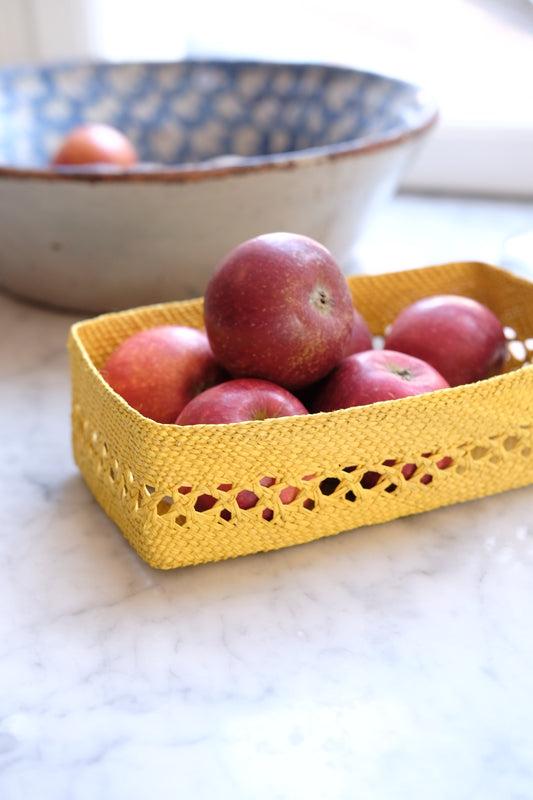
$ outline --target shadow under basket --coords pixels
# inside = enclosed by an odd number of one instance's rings
[[[104,381],[98,371],[117,344],[140,329],[168,323],[203,327],[203,299],[148,306],[104,315],[72,325],[69,338],[72,385],[72,434],[75,460],[94,496],[140,556],[152,566],[165,569],[225,559],[306,542],[348,530],[523,486],[533,482],[532,434],[533,430],[533,284],[496,267],[478,262],[460,262],[373,276],[348,277],[354,301],[376,336],[382,333],[401,308],[418,298],[436,293],[455,293],[475,298],[490,307],[506,327],[509,356],[502,374],[479,382],[408,398],[327,413],[233,424],[183,427],[152,422],[131,408]]]

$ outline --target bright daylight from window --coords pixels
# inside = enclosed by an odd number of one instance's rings
[[[268,17],[251,25],[249,6],[238,1],[228,4],[212,5],[210,26],[191,16],[187,47],[191,53],[255,56],[301,59],[316,59],[346,64],[396,75],[427,87],[437,98],[441,111],[441,124],[410,178],[421,188],[439,188],[533,195],[533,103],[531,99],[531,76],[533,72],[533,3],[527,0],[408,0],[398,3],[393,0],[375,0],[371,3],[336,0],[326,3],[310,0],[302,16],[302,4],[272,0]]]

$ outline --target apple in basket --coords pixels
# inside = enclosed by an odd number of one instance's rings
[[[344,355],[347,356],[354,353],[372,349],[373,345],[373,339],[371,331],[365,319],[358,309],[354,308],[353,315],[353,324],[349,340]]]
[[[218,264],[207,285],[204,300],[204,319],[207,334],[215,356],[233,377],[254,377],[272,381],[293,392],[320,379],[330,371],[345,353],[353,326],[353,301],[347,281],[336,261],[325,247],[309,237],[293,233],[275,232],[249,239],[236,247]]]
[[[215,360],[205,332],[188,326],[172,325],[162,325],[140,331],[127,338],[112,352],[101,370],[101,375],[114,390],[135,409],[145,416],[160,423],[174,423],[179,413],[191,399],[205,389],[227,378],[227,374]]]
[[[133,145],[125,135],[115,128],[109,125],[98,123],[89,123],[78,126],[65,137],[51,160],[52,166],[95,164],[110,164],[122,167],[130,167],[138,162],[137,153]]]
[[[300,400],[282,387],[269,381],[251,378],[229,380],[207,389],[192,399],[179,415],[176,421],[177,425],[223,424],[308,414],[307,410]],[[242,489],[236,496],[237,503],[241,509],[252,509],[256,504],[259,498],[251,489]],[[202,512],[210,509],[216,502],[216,498],[211,495],[201,495],[196,499],[195,510]],[[286,486],[280,492],[280,499],[283,504],[290,504],[299,492],[294,486]],[[275,482],[274,478],[264,476],[259,482],[265,486],[272,486]],[[264,509],[262,513],[263,518],[268,520],[272,518],[272,509]],[[222,485],[218,488],[228,491],[232,485]]]
[[[358,310],[354,308],[353,313],[353,321],[351,333],[344,353],[344,357],[359,352],[373,348],[373,339],[371,331],[364,317]],[[310,400],[317,384],[312,384],[298,391],[298,396],[306,407],[310,407]]]
[[[325,379],[318,384],[310,403],[311,412],[330,411],[415,395],[449,387],[447,381],[430,365],[422,360],[408,354],[382,349],[375,349],[353,354],[342,360]]]
[[[506,341],[502,323],[490,309],[474,299],[450,294],[443,294],[425,297],[405,307],[393,321],[385,337],[385,348],[404,352],[429,362],[444,376],[451,386],[469,383],[483,379],[500,371],[506,358]]]
[[[281,386],[262,379],[244,378],[230,380],[211,387],[191,399],[175,420],[177,425],[222,424],[308,414],[308,411],[298,398]]]

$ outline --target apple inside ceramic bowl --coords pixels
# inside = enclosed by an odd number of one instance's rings
[[[354,249],[369,220],[396,189],[417,149],[436,123],[438,113],[433,99],[420,87],[390,77],[338,66],[271,62],[189,60],[165,63],[109,63],[3,67],[0,77],[0,287],[38,303],[93,313],[201,296],[216,264],[238,243],[265,232],[284,231],[306,234],[326,245],[347,275],[352,269]],[[125,136],[137,153],[135,164],[55,164],[54,159],[63,142],[78,126],[96,123],[111,126]]]

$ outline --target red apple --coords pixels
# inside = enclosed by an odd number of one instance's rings
[[[207,389],[192,399],[177,417],[176,424],[181,425],[212,424],[221,424],[307,414],[307,409],[296,397],[279,385],[260,379],[244,378],[229,380]]]
[[[291,233],[277,232],[267,234],[245,241],[232,250],[219,264],[207,285],[204,300],[204,317],[207,334],[217,360],[235,377],[255,377],[272,381],[292,391],[303,388],[327,374],[344,355],[353,325],[353,302],[347,281],[329,251],[310,237]]]
[[[373,339],[371,331],[366,321],[360,312],[354,308],[353,323],[351,334],[343,357],[373,348]],[[298,391],[298,397],[306,407],[310,407],[311,399],[316,389],[316,384],[313,384]]]
[[[131,166],[138,162],[137,153],[132,143],[120,131],[109,125],[98,123],[87,123],[77,127],[66,136],[51,161],[52,165],[78,165],[98,163],[104,163],[127,167]]]
[[[206,388],[226,378],[226,374],[215,360],[205,332],[191,327],[176,325],[164,325],[143,330],[134,334],[121,343],[110,356],[102,368],[101,373],[110,386],[134,408],[145,416],[161,423],[173,423],[180,412],[193,397]]]
[[[244,510],[248,510],[255,507],[259,499],[256,493],[249,489],[241,489],[236,496],[237,505]],[[210,510],[217,503],[217,498],[212,495],[206,494],[202,494],[197,499],[194,506],[195,510],[199,512],[204,512]],[[299,490],[293,486],[287,486],[280,490],[279,495],[280,500],[283,505],[287,505],[293,502],[299,494]],[[275,479],[269,476],[265,476],[258,481],[262,485],[268,487],[275,485]],[[270,521],[274,515],[273,509],[269,508],[264,508],[262,512],[263,519]],[[222,508],[219,515],[228,522],[231,518],[231,513],[227,508]],[[219,484],[218,489],[225,492],[229,492],[232,488],[232,483],[228,484]]]
[[[490,309],[474,299],[455,295],[444,294],[426,297],[411,304],[402,310],[392,324],[385,338],[385,347],[413,355],[430,363],[444,376],[451,386],[469,383],[485,378],[501,370],[506,356],[506,341],[502,323]]]
[[[344,355],[347,356],[358,352],[373,349],[373,339],[371,331],[364,317],[358,310],[354,308],[353,315],[353,322],[351,334]]]
[[[374,487],[382,476],[380,472],[374,471],[368,471],[361,477],[361,484],[363,488],[369,489]],[[400,468],[404,478],[407,481],[411,480],[417,469],[416,463],[406,463]],[[451,467],[453,463],[453,459],[449,456],[445,456],[435,463],[439,470],[445,470]],[[419,479],[422,484],[428,484],[432,482],[433,478],[429,473],[424,473]],[[395,459],[388,459],[383,462],[383,466],[393,466],[397,463]],[[384,491],[392,491],[396,488],[394,484],[389,484]],[[422,456],[426,458],[430,456],[430,453],[423,453]]]
[[[415,395],[448,387],[446,380],[429,364],[408,354],[386,350],[377,349],[365,351],[346,357],[318,386],[310,407],[312,412],[329,411]]]

